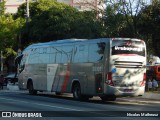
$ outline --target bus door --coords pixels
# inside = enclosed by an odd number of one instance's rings
[[[56,72],[58,65],[59,64],[47,64],[47,91],[52,91],[52,87],[55,79]]]

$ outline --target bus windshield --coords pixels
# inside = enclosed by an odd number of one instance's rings
[[[113,40],[112,43],[112,55],[119,55],[123,54],[132,55],[136,55],[145,56],[145,46],[143,41],[139,41],[125,40]]]

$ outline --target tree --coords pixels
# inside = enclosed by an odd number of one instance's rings
[[[1,45],[0,43],[0,48],[3,49],[8,47],[15,48],[17,47],[17,36],[20,31],[22,27],[24,22],[23,20],[19,18],[19,19],[14,20],[11,15],[3,15],[1,16],[0,17],[0,39],[1,39],[0,41]]]
[[[143,9],[141,11],[139,14],[139,15],[141,18],[141,20],[139,22],[139,26],[140,34],[142,34],[147,40],[148,47],[150,54],[154,54],[158,56],[160,56],[160,51],[159,53],[160,49],[159,50],[160,46],[160,41],[159,43],[160,39],[159,35],[160,27],[160,1],[154,0],[152,4],[148,6],[147,6]]]
[[[145,7],[145,3],[141,0],[106,0],[107,8],[106,7],[106,12],[105,16],[106,20],[105,24],[108,29],[108,24],[109,24],[110,27],[109,28],[114,28],[113,32],[111,33],[118,32],[119,32],[118,35],[123,35],[123,37],[134,37],[139,38],[141,37],[138,31],[138,22],[140,18],[138,17],[139,11]],[[114,26],[110,26],[110,22],[108,23],[109,20],[111,20],[111,23],[114,23],[116,20],[116,24],[111,24]]]
[[[0,16],[3,15],[4,15],[5,9],[5,1],[4,0],[0,2]]]
[[[128,35],[129,33],[129,31],[127,31],[127,33],[121,31],[124,31],[126,29],[127,25],[125,18],[125,16],[123,14],[119,13],[117,13],[117,7],[118,7],[115,3],[114,7],[113,5],[108,5],[106,8],[104,22],[105,28],[106,26],[106,31],[107,37],[119,37],[123,36],[124,37]],[[121,35],[123,34],[125,33],[125,35]]]
[[[38,16],[40,15],[45,11],[49,10],[51,7],[62,8],[63,6],[64,5],[57,2],[55,1],[57,0],[39,0],[35,2],[29,2],[29,8],[30,16],[31,20],[34,16]],[[26,17],[26,3],[25,3],[21,5],[18,9],[17,13],[15,14],[15,18],[21,17],[24,18]]]
[[[37,6],[35,9],[35,5],[33,5],[34,9],[34,11],[40,11],[41,9],[41,12],[35,13],[33,17],[31,17],[31,21],[23,27],[22,32],[22,38],[23,42],[26,45],[31,43],[49,41],[61,39],[72,38],[91,38],[100,37],[102,34],[100,30],[102,27],[96,19],[95,21],[95,16],[94,12],[81,12],[71,6],[53,1],[51,1],[55,3],[49,3],[51,4],[49,9],[48,7],[48,10],[45,6],[48,4],[43,4],[38,1],[39,2],[31,3],[32,4],[36,4]],[[30,10],[33,10],[32,5],[31,6]],[[46,9],[42,9],[42,8],[46,8]],[[33,13],[32,11],[29,12]]]
[[[19,34],[24,22],[23,20],[19,18],[19,19],[14,20],[11,15],[1,15],[0,18],[0,27],[1,25],[0,30],[0,51],[3,51],[3,54],[6,59],[6,60],[10,59],[9,58],[13,60],[13,59],[16,55],[17,47],[18,47],[17,40],[18,33]],[[9,68],[9,65],[6,66]],[[6,61],[7,64],[8,61]]]

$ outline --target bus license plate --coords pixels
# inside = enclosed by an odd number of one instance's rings
[[[133,89],[124,89],[124,92],[132,92]]]

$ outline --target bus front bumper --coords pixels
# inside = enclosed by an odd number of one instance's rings
[[[145,87],[146,86],[138,87],[121,87],[107,86],[105,91],[104,92],[105,95],[114,95],[118,97],[119,95],[119,97],[130,96],[140,96],[144,95]]]

